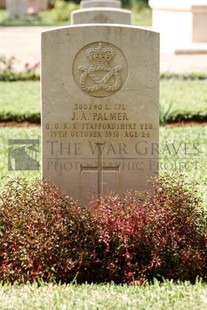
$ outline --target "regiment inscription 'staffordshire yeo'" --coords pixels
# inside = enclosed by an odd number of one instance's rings
[[[142,190],[146,188],[146,179],[158,172],[158,139],[159,117],[158,107],[159,99],[159,35],[154,32],[130,26],[113,25],[86,25],[82,26],[73,26],[49,31],[42,33],[42,136],[43,176],[51,179],[61,188],[63,192],[79,200],[83,204],[87,203],[89,193],[98,194],[103,194],[108,190],[119,192],[130,190]]]

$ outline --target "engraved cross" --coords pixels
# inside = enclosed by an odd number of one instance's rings
[[[97,191],[98,195],[101,195],[103,192],[103,172],[119,172],[119,170],[120,164],[113,166],[107,166],[103,165],[103,143],[96,143],[98,152],[98,161],[97,166],[92,166],[92,167],[81,165],[81,173],[86,172],[97,172]]]

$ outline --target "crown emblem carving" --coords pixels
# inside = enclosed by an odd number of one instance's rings
[[[124,58],[120,51],[114,46],[112,44],[98,41],[93,43],[92,42],[90,46],[86,46],[84,53],[86,59],[83,59],[81,52],[81,59],[84,63],[77,66],[81,72],[78,84],[78,86],[88,94],[95,97],[105,97],[115,93],[123,86],[123,82],[122,78],[124,65],[116,62],[123,62]],[[113,61],[112,63],[113,58],[117,58]],[[90,62],[88,64],[85,62]]]
[[[115,56],[115,52],[113,48],[109,47],[103,47],[103,45],[100,41],[98,44],[98,47],[94,48],[88,48],[86,51],[86,55],[90,63],[91,63],[94,65],[98,65],[102,64],[105,65],[109,65],[109,64],[114,57]]]

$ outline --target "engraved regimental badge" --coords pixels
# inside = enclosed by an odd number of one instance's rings
[[[81,90],[91,96],[96,97],[105,97],[110,96],[114,94],[122,88],[126,80],[127,76],[127,63],[122,51],[113,45],[107,43],[101,42],[95,42],[85,47],[79,51],[75,58],[73,66],[73,75],[77,85]]]

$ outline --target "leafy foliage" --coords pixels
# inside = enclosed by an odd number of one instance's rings
[[[0,121],[7,122],[15,122],[20,123],[25,121],[31,123],[36,124],[40,124],[40,113],[30,113],[26,114],[18,113],[13,113],[7,112],[9,113],[5,113],[2,115],[0,115]]]
[[[183,73],[177,73],[165,72],[160,74],[160,79],[167,80],[193,80],[191,81],[198,80],[207,80],[207,74],[205,72],[201,72]]]
[[[62,0],[56,0],[53,11],[54,13],[54,21],[60,22],[64,21],[68,21],[70,20],[70,16],[72,11],[78,9],[79,7],[76,3],[72,2],[67,3],[66,1]]]
[[[181,177],[178,181],[168,175],[151,181],[151,191],[133,194],[130,192],[122,194],[109,193],[103,197],[94,197],[87,208],[81,207],[69,197],[65,196],[55,187],[49,184],[48,180],[39,181],[29,184],[24,180],[9,180],[0,197],[0,277],[2,281],[23,283],[27,281],[33,282],[39,279],[46,281],[53,280],[65,282],[69,282],[76,278],[78,282],[105,282],[114,281],[118,283],[141,283],[156,278],[160,280],[164,278],[172,280],[187,280],[194,282],[198,275],[207,281],[207,224],[206,215],[200,204],[193,186],[187,188]]]
[[[193,282],[198,274],[206,278],[207,274],[207,238],[207,227],[206,214],[200,206],[199,198],[196,198],[197,194],[196,188],[191,184],[186,185],[181,176],[178,180],[166,175],[159,179],[157,183],[152,183],[154,195],[147,195],[145,198],[146,213],[148,224],[145,228],[147,238],[147,242],[155,258],[156,266],[150,269],[151,276],[160,277],[176,280],[189,280]]]
[[[134,196],[129,193],[122,195],[117,195],[109,194],[99,200],[94,200],[92,204],[92,213],[95,217],[99,226],[100,240],[104,245],[104,253],[101,266],[104,277],[108,276],[108,280],[114,280],[120,282],[142,281],[156,278],[160,279],[164,278],[176,280],[189,280],[193,282],[197,275],[207,278],[207,227],[206,216],[200,205],[199,201],[196,197],[196,192],[193,187],[187,191],[184,183],[181,179],[177,181],[171,177],[165,176],[157,180],[152,181],[152,191]]]
[[[15,180],[10,180],[5,187],[3,192],[0,197],[1,201],[0,214],[0,277],[2,281],[19,282],[33,281],[39,279],[47,281],[52,279],[66,281],[71,281],[79,271],[80,268],[86,268],[87,262],[91,259],[90,255],[93,253],[94,243],[96,240],[96,235],[87,210],[82,208],[69,198],[61,194],[59,190],[45,181],[41,182],[36,180],[32,185],[28,184],[23,178]]]

